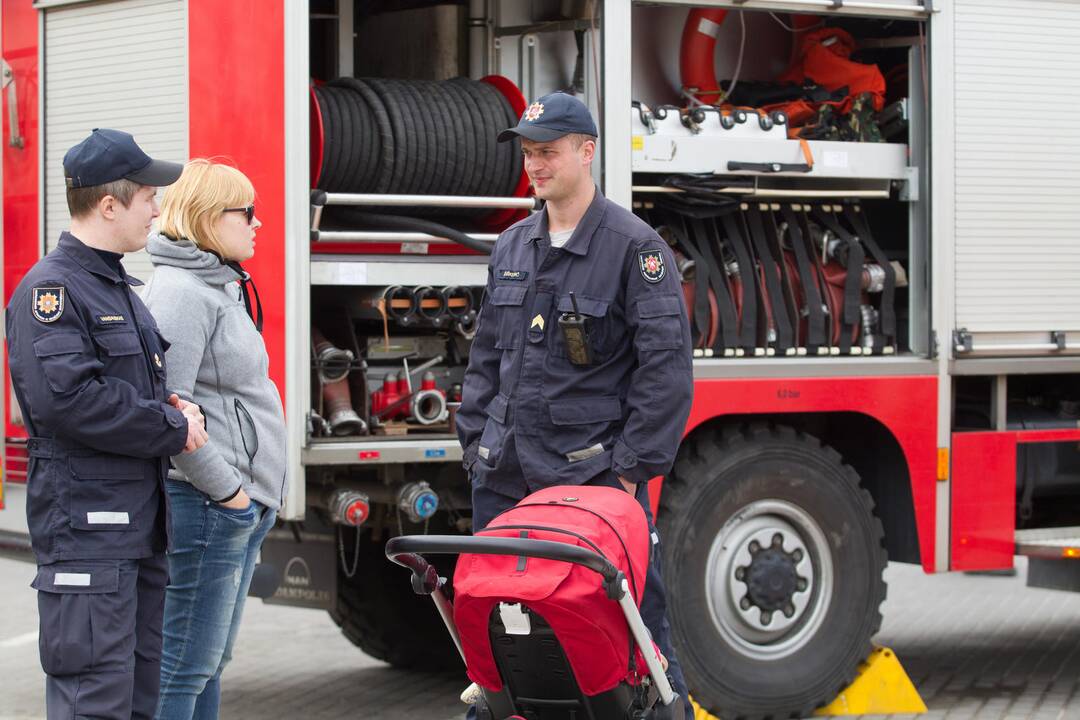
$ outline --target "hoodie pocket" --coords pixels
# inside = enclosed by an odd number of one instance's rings
[[[234,406],[241,437],[249,463],[252,463],[258,450],[258,437],[255,424],[250,414],[243,404],[239,399],[234,399]]]

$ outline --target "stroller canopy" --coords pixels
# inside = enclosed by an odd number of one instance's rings
[[[546,559],[462,554],[454,576],[454,619],[460,633],[469,679],[496,693],[503,688],[489,640],[489,617],[499,602],[524,604],[548,621],[566,654],[580,688],[589,697],[610,690],[644,665],[638,652],[631,667],[632,641],[624,614],[616,602],[607,597],[599,574],[582,566]],[[556,486],[531,494],[513,508],[495,518],[480,534],[487,537],[525,537],[577,545],[603,555],[627,576],[635,603],[640,604],[649,557],[648,526],[643,509],[629,493],[610,487]]]

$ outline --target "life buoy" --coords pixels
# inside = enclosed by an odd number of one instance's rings
[[[706,9],[697,8],[690,11],[683,29],[680,51],[680,77],[684,92],[691,95],[703,104],[715,104],[721,99],[722,93],[717,82],[715,70],[715,49],[720,27],[728,14],[727,10],[714,8]]]
[[[723,98],[723,93],[717,81],[715,69],[715,52],[717,39],[720,29],[729,11],[715,8],[695,8],[690,11],[683,29],[680,50],[680,76],[683,92],[691,95],[703,104],[716,104]],[[810,15],[791,15],[791,22],[796,31],[791,50],[792,60],[801,55],[803,32],[821,22],[821,18]]]

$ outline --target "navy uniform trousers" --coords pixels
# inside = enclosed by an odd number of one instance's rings
[[[667,617],[666,589],[662,577],[661,550],[659,535],[655,527],[649,501],[646,482],[637,485],[636,498],[643,508],[647,517],[652,544],[644,591],[639,609],[642,619],[657,645],[668,661],[668,674],[677,693],[683,697],[687,720],[693,720],[693,711],[688,699],[689,693],[681,667],[672,643],[670,626]],[[487,525],[498,515],[516,505],[522,498],[505,495],[482,486],[472,485],[472,527],[474,533]],[[610,471],[599,475],[584,484],[610,486],[626,491],[618,478]]]
[[[158,699],[165,586],[167,582],[167,563],[164,553],[137,560],[66,561],[40,566],[32,586],[37,589],[40,621],[40,659],[46,675],[46,707],[49,720],[77,718],[153,718]]]

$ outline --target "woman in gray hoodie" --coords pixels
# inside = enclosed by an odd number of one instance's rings
[[[205,160],[192,160],[162,198],[159,235],[151,236],[147,248],[156,271],[142,296],[168,343],[165,358],[169,386],[182,398],[202,406],[210,441],[196,452],[174,457],[167,487],[171,510],[172,550],[168,553],[170,580],[166,595],[160,698],[157,717],[163,720],[218,717],[221,673],[230,658],[260,545],[274,522],[286,490],[286,431],[280,395],[268,374],[268,359],[261,333],[261,308],[252,282],[239,263],[253,257],[256,231],[261,225],[254,213],[254,187],[237,168]]]

